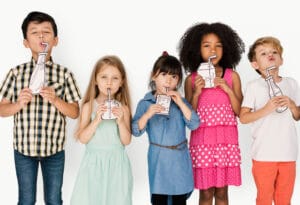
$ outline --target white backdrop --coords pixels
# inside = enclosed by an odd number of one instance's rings
[[[142,1],[100,1],[73,1],[61,1],[57,0],[47,1],[28,0],[24,1],[10,0],[0,7],[0,25],[1,29],[0,48],[0,81],[2,82],[10,68],[16,65],[30,60],[30,51],[24,48],[22,41],[21,24],[26,15],[31,11],[36,10],[48,13],[54,17],[58,26],[59,44],[53,51],[53,57],[54,61],[66,66],[74,73],[82,94],[85,92],[93,65],[102,56],[108,54],[115,54],[119,56],[126,66],[129,78],[134,112],[138,101],[147,91],[147,83],[152,66],[157,57],[165,50],[178,57],[177,47],[179,40],[188,27],[198,22],[214,22],[218,21],[228,24],[237,31],[246,44],[246,51],[255,39],[262,36],[271,35],[279,38],[284,48],[284,64],[281,69],[282,76],[291,76],[299,80],[300,74],[298,66],[299,55],[298,51],[300,34],[299,23],[296,19],[300,19],[300,13],[295,1],[289,2],[262,0],[243,1],[227,0],[203,1],[199,0],[191,1],[162,0]],[[14,166],[12,143],[12,137],[13,117],[0,118],[0,194],[0,204],[17,204],[17,183]],[[251,144],[250,129],[249,125],[239,125],[240,143],[242,154],[242,187],[229,187],[229,198],[232,205],[246,205],[255,204],[256,189],[251,174],[251,167],[250,148]],[[134,188],[133,199],[134,205],[149,204],[149,195],[146,156],[148,144],[146,134],[139,138],[133,138],[132,143],[126,148],[131,161],[134,178]],[[73,135],[77,120],[68,120],[65,173],[64,177],[63,196],[64,203],[68,205],[74,182],[84,150],[84,146],[74,140]],[[241,77],[243,88],[245,87],[246,82],[258,77],[244,56],[237,69]],[[292,204],[300,204],[300,180],[297,176]],[[43,204],[43,192],[41,175],[39,173],[37,204]],[[188,205],[197,204],[199,192],[195,190],[188,202]],[[300,169],[298,162],[298,175]]]

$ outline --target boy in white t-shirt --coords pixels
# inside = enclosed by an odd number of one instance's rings
[[[256,40],[249,50],[248,58],[252,66],[262,77],[252,81],[247,84],[240,114],[240,119],[241,123],[251,123],[253,141],[251,150],[253,162],[252,172],[257,188],[257,192],[256,205],[271,205],[273,200],[278,205],[287,205],[291,203],[296,173],[296,162],[298,147],[297,136],[295,124],[300,118],[300,90],[298,84],[294,79],[279,76],[279,68],[283,62],[282,55],[283,49],[279,40],[273,37],[263,37]],[[266,81],[267,75],[267,68],[274,67],[269,73],[282,92],[282,96],[273,97],[270,99],[268,83]],[[287,110],[278,113],[278,108],[287,107]]]

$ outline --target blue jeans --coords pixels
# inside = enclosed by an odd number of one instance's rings
[[[34,205],[36,201],[36,194],[37,178],[39,162],[41,165],[42,173],[43,177],[44,199],[46,205],[62,205],[62,194],[61,190],[62,188],[64,167],[65,155],[64,151],[59,152],[51,156],[47,157],[34,157],[26,156],[22,154],[15,150],[14,152],[16,173],[17,175],[19,192],[18,205]]]

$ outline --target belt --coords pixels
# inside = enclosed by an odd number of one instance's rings
[[[182,150],[186,147],[180,147],[181,145],[186,144],[187,144],[187,140],[185,139],[184,141],[176,145],[166,146],[168,145],[163,145],[151,142],[150,143],[151,145],[155,145],[156,146],[165,148],[173,150]]]

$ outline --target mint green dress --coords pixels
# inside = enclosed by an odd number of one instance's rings
[[[132,205],[132,192],[133,182],[130,162],[122,144],[120,140],[118,128],[115,120],[103,120],[99,125],[93,137],[86,145],[86,150],[82,160],[78,175],[76,180],[71,199],[71,205]]]

